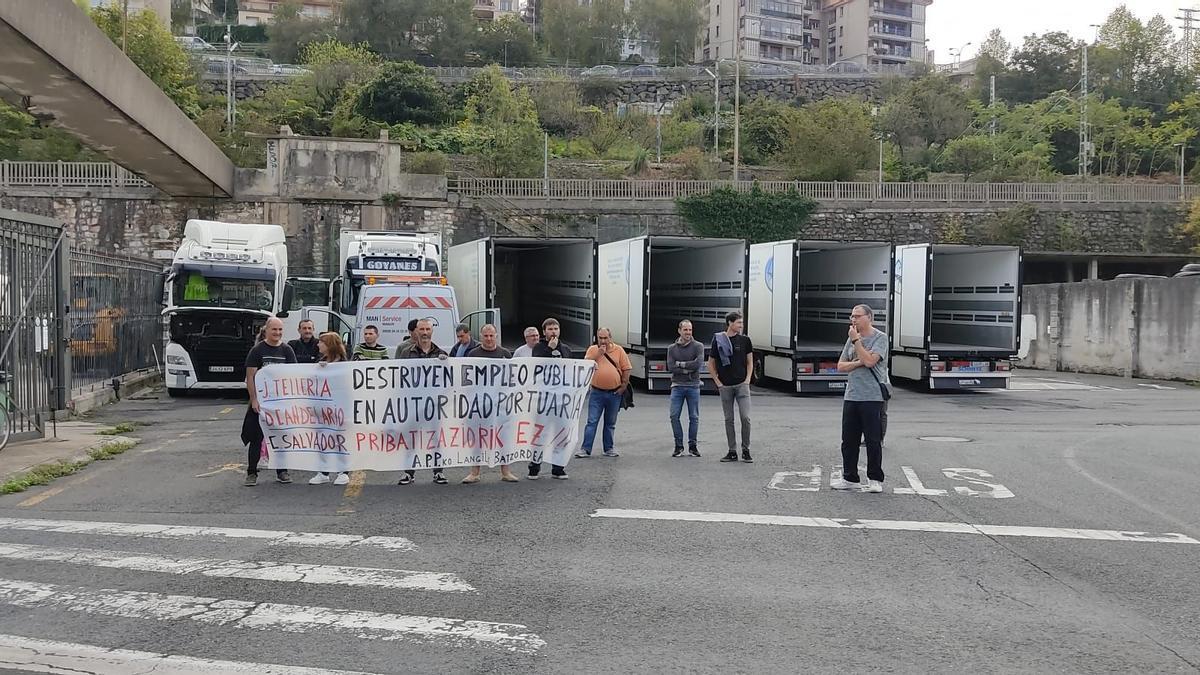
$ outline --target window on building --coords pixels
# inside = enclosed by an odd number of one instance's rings
[[[838,48],[838,54],[839,58],[843,56],[844,56],[844,49],[841,45]]]
[[[720,14],[720,5],[718,2],[715,7],[716,7],[716,15],[719,16]]]
[[[720,26],[718,25],[717,24],[716,29],[715,35],[718,39],[720,36]]]
[[[840,37],[844,37],[844,26],[839,26],[838,31],[838,36]]]

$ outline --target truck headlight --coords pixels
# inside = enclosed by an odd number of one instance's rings
[[[174,365],[186,365],[186,360],[183,356],[175,355],[167,355],[166,360],[167,364]]]

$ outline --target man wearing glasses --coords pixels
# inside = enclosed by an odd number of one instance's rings
[[[873,327],[873,311],[868,305],[856,305],[851,312],[848,339],[838,364],[838,372],[847,373],[847,384],[844,396],[842,425],[842,476],[831,481],[831,487],[836,490],[860,490],[873,493],[883,493],[882,446],[883,409],[890,394],[887,364],[889,344],[887,335]],[[859,445],[864,436],[868,460],[867,485],[863,485],[858,474]]]

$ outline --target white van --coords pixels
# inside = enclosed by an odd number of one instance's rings
[[[484,309],[460,317],[455,291],[451,286],[431,284],[385,284],[362,286],[354,333],[347,342],[349,348],[361,342],[363,331],[367,325],[375,325],[380,331],[379,344],[389,347],[389,352],[394,355],[396,347],[408,337],[408,322],[413,319],[430,319],[433,323],[433,343],[446,350],[456,341],[455,329],[460,324],[467,324],[476,340],[483,325],[490,323],[496,325],[499,332],[500,314],[499,309]]]

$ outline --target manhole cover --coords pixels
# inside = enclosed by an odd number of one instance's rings
[[[918,440],[930,442],[957,443],[964,443],[969,442],[972,440],[964,437],[944,436],[927,436],[923,437],[918,437]]]

